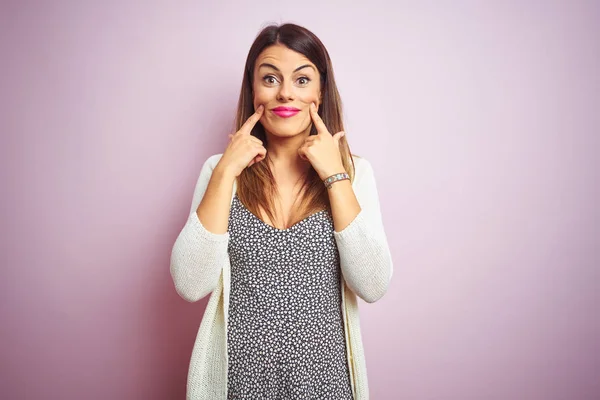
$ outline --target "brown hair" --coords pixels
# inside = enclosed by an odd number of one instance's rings
[[[271,45],[280,44],[305,56],[316,66],[320,74],[322,100],[318,112],[329,132],[333,134],[343,130],[341,99],[334,78],[332,63],[326,48],[316,35],[305,28],[294,24],[287,23],[279,26],[275,25],[268,26],[261,31],[253,42],[246,60],[235,125],[237,131],[249,117],[255,112],[253,104],[253,83],[255,62],[263,50]],[[237,194],[240,200],[253,214],[260,216],[259,209],[263,209],[271,220],[274,221],[275,199],[277,195],[277,187],[270,166],[270,160],[268,156],[261,162],[253,164],[250,168],[245,168],[238,178]],[[294,223],[321,209],[331,209],[326,187],[314,169],[310,167],[300,190],[300,206],[292,211],[290,218]],[[353,181],[354,175],[354,164],[345,135],[339,142],[343,165]],[[267,148],[267,138],[263,126],[259,121],[252,130],[252,134],[261,140]],[[316,129],[313,123],[310,134],[316,134]]]

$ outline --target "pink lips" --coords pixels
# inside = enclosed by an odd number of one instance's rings
[[[271,111],[275,114],[279,116],[284,118],[288,118],[293,116],[297,114],[300,110],[296,108],[292,107],[288,107],[280,106],[279,107],[273,108]]]

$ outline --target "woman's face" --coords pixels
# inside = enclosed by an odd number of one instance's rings
[[[321,99],[320,75],[315,65],[303,55],[280,44],[276,44],[267,48],[259,55],[254,66],[253,101],[255,110],[261,104],[265,106],[265,111],[260,121],[267,132],[273,135],[283,137],[289,137],[307,132],[312,122],[309,111],[310,104],[314,102],[318,107]]]

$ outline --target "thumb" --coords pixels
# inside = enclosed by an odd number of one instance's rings
[[[337,133],[333,136],[334,141],[336,145],[339,144],[340,139],[345,136],[345,132],[343,131],[341,131]]]

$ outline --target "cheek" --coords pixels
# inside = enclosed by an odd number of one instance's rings
[[[267,90],[264,88],[259,87],[254,89],[253,99],[253,103],[256,109],[260,104],[265,104],[271,101],[274,95],[270,92],[272,91]]]
[[[261,105],[268,106],[273,100],[273,94],[268,90],[259,87],[254,89],[253,95],[253,99],[254,111]],[[264,112],[260,120],[261,124],[265,126],[270,126],[269,120],[268,113]]]
[[[319,103],[319,94],[318,90],[308,90],[304,93],[303,93],[299,96],[299,100],[307,104],[314,102],[318,105]]]

